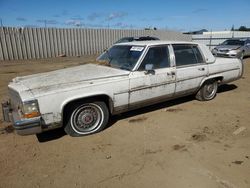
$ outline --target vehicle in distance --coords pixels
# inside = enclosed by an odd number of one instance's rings
[[[149,41],[122,43],[114,45],[98,58],[101,61],[108,61],[107,66],[95,64],[88,64],[54,71],[15,78],[8,86],[10,95],[10,101],[3,103],[4,115],[6,122],[10,118],[17,133],[21,135],[34,134],[53,129],[63,127],[66,133],[72,136],[80,136],[95,133],[102,130],[107,126],[110,116],[116,114],[179,97],[195,94],[197,99],[201,101],[205,101],[213,99],[216,95],[217,89],[219,84],[224,84],[239,79],[243,73],[243,64],[241,59],[233,58],[215,58],[206,46],[197,43],[189,42]]]
[[[115,42],[115,44],[120,43],[128,42],[137,41],[149,41],[156,40],[160,40],[159,38],[150,36],[143,36],[139,37],[124,37]]]
[[[212,51],[213,55],[217,56],[226,57],[233,57],[242,58],[246,56],[250,56],[250,38],[246,38],[238,39],[233,38],[225,41],[221,44],[215,47]]]

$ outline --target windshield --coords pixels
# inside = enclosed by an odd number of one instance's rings
[[[227,40],[225,41],[221,44],[226,45],[238,45],[243,46],[244,45],[244,41],[242,40]]]
[[[124,45],[118,45],[112,47],[104,53],[99,57],[98,56],[97,60],[105,61],[108,61],[111,67],[127,70],[131,71],[133,69],[141,55],[145,47],[143,46]]]

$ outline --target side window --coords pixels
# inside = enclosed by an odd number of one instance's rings
[[[170,67],[170,63],[168,47],[166,46],[162,46],[158,47],[151,47],[148,51],[141,64],[138,70],[141,71],[145,70],[145,65],[148,64],[153,64],[153,69],[156,69]]]
[[[177,45],[173,45],[174,53],[175,54],[176,66],[180,66],[191,65],[201,63],[203,63],[203,59],[201,54],[197,46],[187,45],[183,45],[175,44]]]

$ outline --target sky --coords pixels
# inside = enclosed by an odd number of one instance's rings
[[[48,27],[67,28],[71,27],[94,28],[134,29],[153,28],[180,31],[193,31],[202,29],[206,29],[210,31],[230,30],[234,24],[234,28],[238,28],[243,25],[250,28],[250,0],[212,0],[208,1],[204,0],[190,0],[186,1],[170,0],[145,0],[141,1],[133,0],[62,0],[58,1],[52,0],[0,0],[0,26],[29,27]]]

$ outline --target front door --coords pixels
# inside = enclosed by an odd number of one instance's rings
[[[137,71],[132,72],[129,77],[130,81],[129,100],[129,108],[136,108],[144,106],[150,104],[156,103],[171,97],[173,96],[175,90],[176,68],[171,66],[169,54],[169,49],[167,45],[163,46],[158,46],[150,47],[147,52]],[[150,67],[151,65],[152,70],[146,70],[145,66]]]

